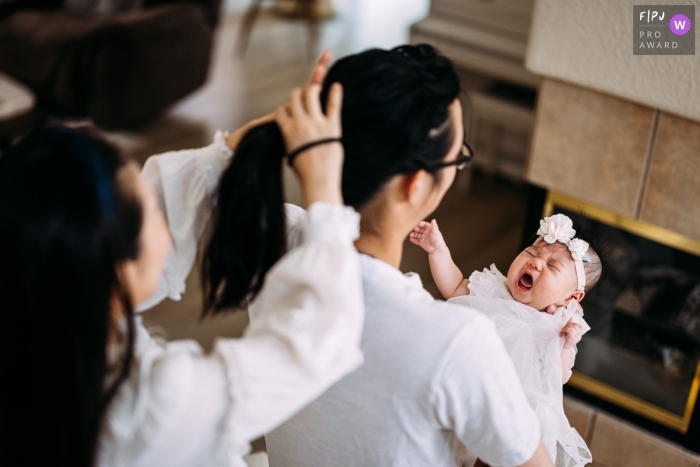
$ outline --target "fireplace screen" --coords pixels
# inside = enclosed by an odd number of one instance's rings
[[[568,385],[682,433],[688,431],[700,385],[700,243],[670,231],[609,212],[554,193],[548,193],[544,209],[545,217],[554,213],[583,216],[590,220],[592,229],[614,247],[614,260],[605,277],[583,300],[585,318],[591,328],[579,344],[574,373]]]

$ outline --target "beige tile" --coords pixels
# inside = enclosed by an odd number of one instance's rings
[[[648,142],[655,110],[576,86],[544,78],[540,87],[532,142],[526,176],[533,183],[631,217],[635,216],[642,182]]]
[[[596,414],[596,410],[589,406],[570,397],[564,396],[564,411],[572,427],[576,429],[581,436],[587,443],[590,441],[589,436],[592,426],[594,418]]]
[[[698,152],[700,145],[700,123],[662,113],[659,119],[655,145],[650,164],[648,181],[645,189],[640,218],[645,221],[676,231],[692,238],[700,240],[700,166],[700,158]]]
[[[589,447],[596,462],[608,467],[698,467],[700,460],[698,455],[685,450],[669,442],[659,438],[603,413],[598,413]]]

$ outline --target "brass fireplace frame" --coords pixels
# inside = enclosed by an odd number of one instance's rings
[[[548,192],[545,202],[543,212],[544,217],[552,215],[556,207],[579,213],[599,222],[687,253],[700,256],[700,241],[688,237],[664,228],[618,214],[603,208],[586,203],[567,196],[552,192]],[[688,430],[700,389],[700,359],[699,361],[690,388],[684,414],[681,416],[578,372],[574,371],[567,384],[606,401],[616,404],[620,407],[645,417],[660,424],[685,434]]]

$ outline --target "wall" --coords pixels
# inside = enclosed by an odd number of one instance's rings
[[[700,456],[641,430],[627,423],[585,404],[565,396],[564,403],[564,410],[571,424],[585,440],[593,456],[591,467],[700,467]]]
[[[700,60],[695,56],[635,56],[632,52],[632,5],[645,3],[638,0],[536,0],[525,66],[534,73],[563,80],[700,122]],[[699,11],[698,0],[667,0],[662,2],[646,2],[669,4],[696,5],[696,23]],[[689,34],[695,34],[698,47],[696,24]]]

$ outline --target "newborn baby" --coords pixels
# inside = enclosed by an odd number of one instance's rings
[[[410,235],[410,240],[428,252],[431,271],[441,294],[450,301],[469,306],[483,312],[492,318],[519,375],[529,401],[540,420],[544,444],[553,461],[560,467],[582,466],[591,461],[591,455],[584,441],[570,425],[564,414],[562,385],[570,377],[574,359],[575,345],[589,328],[583,319],[583,313],[579,303],[600,278],[602,267],[600,255],[583,238],[575,238],[576,231],[570,218],[560,213],[540,221],[537,240],[518,255],[510,266],[506,277],[494,265],[482,272],[474,271],[467,280],[453,261],[435,220],[419,224]]]

